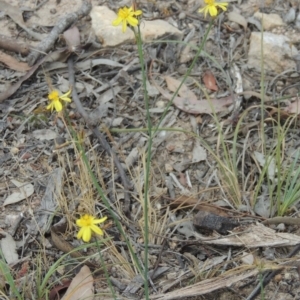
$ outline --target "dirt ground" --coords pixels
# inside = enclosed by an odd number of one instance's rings
[[[0,186],[0,248],[0,299],[18,299],[14,286],[24,299],[145,299],[145,291],[138,265],[145,267],[145,217],[149,225],[149,299],[248,299],[300,299],[299,225],[300,173],[298,156],[299,140],[298,102],[299,86],[300,4],[298,0],[230,0],[227,11],[222,11],[214,21],[202,51],[197,59],[193,61],[209,27],[210,19],[197,11],[206,4],[202,0],[136,1],[137,8],[142,10],[141,31],[150,32],[155,21],[162,20],[173,27],[174,32],[165,26],[165,33],[143,43],[149,103],[147,108],[137,44],[133,36],[121,42],[122,31],[116,36],[106,31],[100,39],[95,27],[110,30],[111,22],[109,13],[97,18],[95,7],[104,7],[116,13],[120,7],[132,5],[131,1],[3,0],[0,4]],[[91,239],[94,244],[87,246],[77,238],[76,220],[84,213],[109,218],[103,225],[104,236]],[[59,113],[47,110],[48,96],[54,88],[64,95],[71,89],[71,101]],[[79,286],[88,278],[90,294],[76,295],[61,298],[72,283]],[[152,142],[148,194],[148,210],[145,214],[145,197],[149,136]],[[171,99],[192,63],[195,63],[177,97]],[[281,205],[290,194],[294,201],[285,209]],[[259,39],[264,35],[277,43],[270,46]],[[149,122],[158,129],[153,136],[149,130]],[[128,245],[129,241],[137,258],[138,264]],[[120,43],[112,46],[114,40]]]

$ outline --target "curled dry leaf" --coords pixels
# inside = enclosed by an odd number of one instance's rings
[[[74,26],[64,32],[63,35],[67,45],[69,53],[70,52],[76,52],[78,49],[80,45],[80,34],[78,28],[75,26]]]
[[[209,70],[205,72],[203,76],[203,81],[205,85],[206,88],[211,90],[214,91],[218,91],[218,87],[216,83],[216,80],[214,74],[210,71]]]
[[[227,14],[227,16],[229,20],[238,24],[242,26],[246,32],[247,26],[247,20],[239,13],[232,11]]]

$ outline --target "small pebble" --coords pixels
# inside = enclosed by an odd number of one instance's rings
[[[50,11],[51,14],[56,14],[57,12],[58,11],[54,8],[53,7]]]
[[[280,231],[284,231],[285,229],[285,224],[283,223],[281,223],[277,225],[276,229]]]
[[[179,17],[180,21],[181,20],[186,18],[186,16],[185,12],[181,12],[178,17]]]
[[[165,106],[165,102],[163,101],[157,101],[156,106],[156,107],[160,108],[164,108]]]
[[[283,20],[284,18],[284,22],[289,23],[293,22],[295,20],[296,16],[296,11],[294,7],[291,7],[287,13],[284,17]]]

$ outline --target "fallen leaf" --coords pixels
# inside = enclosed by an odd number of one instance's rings
[[[229,111],[229,107],[233,102],[233,100],[231,96],[224,97],[224,98],[205,100],[193,100],[185,98],[175,97],[173,104],[179,109],[188,113],[195,114],[200,114],[202,113],[209,114],[222,112]]]
[[[206,71],[203,76],[203,81],[205,85],[206,88],[211,90],[214,91],[218,91],[218,86],[216,84],[216,80],[214,74],[210,71]]]
[[[3,206],[5,206],[11,204],[16,203],[23,200],[32,195],[34,191],[34,187],[32,184],[28,183],[21,183],[15,180],[11,180],[15,185],[19,187],[20,191],[16,192],[14,192],[5,199]]]
[[[238,24],[242,26],[246,32],[247,26],[247,20],[239,13],[232,11],[227,14],[227,16],[229,20]]]
[[[73,279],[66,293],[62,299],[63,300],[85,300],[89,299],[90,300],[94,299],[94,290],[93,281],[94,281],[90,270],[87,266],[83,266],[79,272]]]
[[[24,72],[29,70],[30,68],[27,63],[20,62],[13,57],[1,51],[0,52],[0,61],[6,65],[11,69],[16,70],[14,71]]]
[[[167,88],[172,92],[175,92],[181,83],[182,82],[170,76],[165,76],[164,78],[167,84]],[[195,94],[184,84],[183,83],[180,89],[179,88],[178,94],[179,96],[192,99],[197,100],[197,98]]]
[[[203,113],[208,114],[229,111],[228,107],[233,103],[233,97],[231,96],[217,99],[201,100],[201,101],[196,99],[183,97],[174,97],[173,104],[179,109],[188,113],[195,114],[199,114]],[[164,97],[170,101],[172,99],[173,95],[167,92],[159,86],[153,78],[150,79],[152,83],[158,90],[162,95]]]
[[[14,263],[17,261],[18,261],[18,255],[16,251],[17,245],[16,247],[16,243],[11,235],[5,232],[5,237],[0,240],[0,244],[3,255],[8,265],[9,264]]]

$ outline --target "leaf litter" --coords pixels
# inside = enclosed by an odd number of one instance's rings
[[[87,210],[106,211],[92,184],[72,141],[72,137],[63,125],[63,120],[45,112],[36,115],[30,114],[37,102],[45,103],[50,86],[45,83],[46,73],[57,88],[64,92],[69,90],[69,58],[75,53],[74,72],[76,76],[75,88],[84,107],[91,117],[90,121],[102,130],[130,180],[130,184],[125,189],[119,170],[115,169],[115,161],[101,140],[94,138],[94,133],[80,115],[74,104],[70,104],[69,116],[73,129],[83,143],[89,160],[116,213],[126,224],[126,232],[142,262],[144,249],[142,202],[144,184],[145,152],[148,136],[141,84],[141,75],[135,45],[128,44],[112,48],[98,47],[100,41],[91,32],[88,19],[81,21],[78,12],[88,13],[90,6],[84,2],[75,7],[66,2],[45,1],[40,7],[23,8],[15,1],[3,9],[5,14],[25,32],[20,35],[19,42],[30,43],[31,50],[40,39],[38,56],[32,53],[25,59],[3,48],[2,63],[12,69],[0,70],[1,80],[9,83],[0,96],[2,118],[0,128],[3,138],[0,150],[1,174],[0,192],[3,197],[3,215],[16,216],[16,223],[8,225],[3,221],[2,253],[7,263],[25,280],[26,272],[31,272],[40,249],[34,242],[35,238],[55,254],[45,254],[44,271],[50,270],[52,260],[75,249],[79,245],[74,236],[74,221],[78,215]],[[228,298],[234,297],[226,287],[240,287],[240,281],[249,282],[251,277],[258,275],[261,265],[257,262],[269,259],[266,252],[258,253],[257,248],[272,249],[277,256],[286,259],[285,248],[299,244],[297,217],[298,202],[291,216],[280,219],[273,217],[277,210],[268,205],[269,196],[265,181],[254,206],[252,197],[258,174],[268,164],[267,175],[275,184],[279,173],[273,162],[264,156],[260,144],[258,124],[265,119],[265,129],[268,134],[267,147],[272,148],[276,139],[269,120],[283,111],[280,121],[299,113],[296,96],[280,102],[281,108],[271,95],[292,96],[283,89],[290,85],[292,90],[295,77],[281,74],[272,79],[266,98],[269,106],[263,117],[256,107],[263,97],[258,90],[247,91],[247,84],[254,89],[260,84],[260,74],[244,69],[245,44],[250,40],[245,33],[258,23],[250,20],[251,7],[247,10],[241,5],[241,12],[231,11],[224,15],[226,20],[218,38],[208,40],[205,52],[221,61],[228,56],[236,58],[229,72],[233,82],[231,87],[215,62],[210,62],[207,55],[201,55],[190,77],[180,89],[161,124],[162,129],[153,137],[150,196],[150,238],[149,251],[150,299],[173,299],[203,295],[210,300],[221,293]],[[187,66],[194,56],[194,47],[199,41],[199,22],[183,3],[159,3],[144,6],[143,11],[151,15],[151,5],[163,16],[172,16],[177,27],[185,30],[184,42],[189,44],[175,46],[167,40],[157,44],[148,43],[145,50],[157,62],[148,79],[151,121],[155,124],[180,84]],[[110,240],[100,247],[116,292],[124,298],[143,296],[143,279],[133,266],[127,247],[119,237],[114,224],[110,222],[105,230]],[[57,272],[73,280],[64,298],[98,297],[94,293],[107,292],[99,274],[91,274],[90,269],[102,270],[98,260],[97,251],[89,249],[84,253],[73,251],[77,266],[82,264],[81,271],[68,269],[68,257]],[[204,144],[209,141],[213,152],[226,162],[226,155],[219,150],[222,142],[212,116],[216,113],[222,125],[221,129],[228,152],[238,151],[237,162],[240,167],[238,175],[243,204],[237,209],[230,205],[228,183],[223,181],[218,163]],[[238,150],[233,148],[231,138],[243,112],[248,112],[238,133]],[[291,131],[284,147],[296,148],[297,133]],[[279,260],[274,259],[266,265],[266,269],[281,268]],[[274,286],[269,284],[266,299],[271,299],[276,292]],[[27,65],[32,65],[43,51],[48,55],[29,70]],[[125,191],[131,194],[129,209],[122,211],[125,206]],[[200,213],[203,222],[197,227],[191,220]],[[70,22],[65,22],[71,6],[76,15]],[[167,14],[177,6],[186,14]],[[65,228],[59,231],[54,223],[64,220]],[[21,261],[31,255],[30,267]],[[296,276],[286,265],[284,271],[291,276]],[[48,54],[49,48],[42,45],[46,41],[54,53]],[[50,291],[54,278],[50,278],[47,287]],[[19,35],[15,27],[11,39]],[[246,297],[247,292],[241,288],[239,293]],[[46,28],[32,27],[35,22]],[[294,295],[298,292],[296,287],[291,285]],[[80,259],[85,255],[96,260]],[[171,196],[169,201],[165,199],[167,193]],[[282,87],[280,92],[271,89]],[[47,26],[55,26],[49,32]],[[29,120],[22,121],[25,115]],[[17,74],[14,70],[25,72]],[[204,87],[200,88],[202,79]]]

